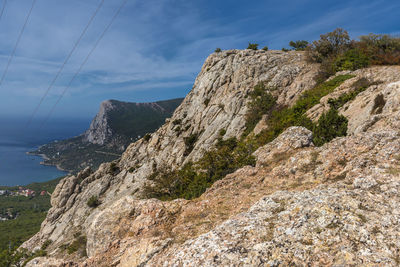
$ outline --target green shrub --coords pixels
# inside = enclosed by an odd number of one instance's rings
[[[247,49],[256,50],[258,50],[258,44],[254,43],[249,43]]]
[[[276,105],[276,99],[271,95],[270,91],[274,90],[274,88],[267,88],[263,82],[259,82],[254,88],[252,92],[249,94],[250,98],[250,101],[248,105],[248,111],[246,115],[246,126],[245,124],[246,129],[244,133],[245,136],[249,134],[254,128],[260,120],[264,114],[269,114]]]
[[[345,70],[354,70],[367,67],[371,65],[400,65],[400,38],[387,35],[380,35],[372,34],[365,36],[361,36],[359,41],[355,40],[350,40],[348,33],[344,30],[339,28],[334,31],[326,34],[321,35],[320,40],[315,41],[306,48],[308,59],[313,62],[321,63],[320,72],[316,80],[319,82],[323,81],[334,74],[338,71]]]
[[[323,114],[318,121],[317,125],[314,127],[313,132],[314,138],[313,136],[313,141],[315,145],[320,146],[332,140],[337,137],[341,136],[345,136],[347,134],[347,130],[348,120],[344,116],[340,115],[336,109],[332,108],[328,112]]]
[[[186,147],[184,154],[186,156],[190,154],[194,148],[194,146],[197,141],[199,135],[197,134],[192,134],[189,136],[184,138],[184,142]]]
[[[308,41],[303,40],[299,40],[297,41],[290,41],[289,44],[294,50],[298,51],[302,51],[306,49],[309,43],[308,42]]]
[[[334,109],[338,109],[348,102],[355,99],[358,94],[364,91],[370,86],[373,84],[366,78],[362,78],[358,80],[352,85],[354,89],[350,92],[343,94],[336,99],[332,99],[332,98],[328,100],[328,104]]]
[[[98,197],[93,195],[93,196],[90,197],[87,202],[87,205],[92,208],[95,208],[101,204],[99,200],[98,201]]]
[[[286,48],[282,48],[282,51],[285,52],[289,52],[290,50]]]
[[[151,136],[152,135],[148,133],[142,138],[147,142],[150,140]]]
[[[319,103],[320,99],[332,92],[341,84],[346,80],[355,76],[349,75],[340,75],[331,80],[318,85],[315,87],[303,93],[296,102],[294,106],[290,108],[286,107],[280,107],[272,112],[267,122],[268,128],[264,130],[258,135],[256,137],[259,146],[263,145],[272,141],[287,128],[293,126],[302,126],[310,130],[314,129],[314,124],[305,114],[307,110]]]
[[[373,34],[368,34],[370,35],[360,37],[360,42],[357,43],[359,49],[370,58],[372,65],[400,65],[400,38],[385,34],[379,34],[381,35]]]
[[[216,48],[215,51],[215,53],[219,53],[222,52],[221,48]]]
[[[178,137],[181,133],[181,127],[179,126],[174,129],[174,130],[177,134]]]
[[[314,78],[314,79],[318,85],[319,84],[325,82],[328,78],[336,74],[335,58],[334,57],[330,57],[325,59],[321,62],[317,75]]]
[[[262,50],[267,51],[269,50],[268,46],[264,46],[262,49]]]
[[[79,233],[75,235],[75,239],[67,248],[67,253],[70,254],[71,254],[75,252],[80,251],[82,256],[83,256],[86,254],[86,250],[87,238]]]
[[[353,75],[340,75],[328,81],[318,85],[312,89],[305,92],[301,95],[299,99],[292,108],[295,113],[300,113],[302,114],[315,105],[319,103],[320,99],[334,91],[337,87],[347,80],[354,77]]]
[[[172,122],[174,126],[177,125],[181,124],[182,120],[180,119],[176,119]]]
[[[350,46],[350,38],[348,32],[341,28],[338,28],[333,31],[325,34],[320,35],[320,40],[314,41],[311,45],[307,47],[309,53],[308,53],[310,60],[321,63],[326,59],[333,57],[347,50]]]
[[[51,246],[52,241],[51,240],[47,240],[42,244],[41,249],[42,250],[46,250],[47,249],[50,244]]]
[[[116,162],[111,162],[109,169],[109,173],[112,174],[116,174],[114,173],[118,172],[119,168]]]
[[[206,98],[203,103],[205,103],[203,104],[207,107],[210,101],[210,98]]]
[[[361,51],[362,50],[356,49],[350,49],[337,57],[334,62],[335,68],[336,71],[349,70],[356,70],[362,68],[364,68],[370,65],[370,58]]]
[[[172,171],[168,169],[164,168],[150,176],[151,183],[145,186],[144,192],[147,197],[154,197],[163,200],[170,200],[178,198],[192,199],[200,196],[209,187],[216,181],[223,178],[228,174],[246,165],[255,165],[255,160],[252,154],[256,148],[255,142],[240,142],[235,138],[230,138],[226,140],[219,139],[216,148],[205,153],[203,157],[196,163],[191,162],[186,164],[179,170]]]

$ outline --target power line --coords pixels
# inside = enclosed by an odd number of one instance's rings
[[[97,8],[91,17],[89,21],[84,29],[78,39],[75,43],[72,49],[64,61],[53,80],[52,80],[45,93],[34,110],[28,122],[27,121],[27,125],[28,127],[31,123],[34,117],[38,111],[44,100],[47,96],[50,91],[53,87],[56,81],[60,75],[64,68],[67,63],[76,49],[86,33],[91,24],[101,8],[104,3],[104,0],[101,0]]]
[[[4,0],[4,3],[0,12],[0,21],[2,17],[7,3],[7,0]]]
[[[71,86],[73,82],[79,74],[89,59],[92,54],[95,50],[100,42],[103,38],[121,11],[127,2],[127,0],[124,0],[121,5],[118,9],[105,29],[97,40],[96,42],[82,63],[79,68],[71,79],[68,84],[64,89],[62,93],[59,97],[54,105],[43,122],[41,126],[41,129],[51,116],[57,106],[65,94],[66,92]]]
[[[25,22],[18,37],[17,41],[10,56],[7,64],[2,76],[0,80],[0,88],[2,84],[7,73],[12,60],[14,56],[19,43],[23,34],[30,17],[31,14],[36,2],[36,0],[33,0],[31,7],[25,20]]]

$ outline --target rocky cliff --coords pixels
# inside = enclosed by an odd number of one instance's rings
[[[344,82],[307,112],[308,117],[315,120],[327,109],[329,101],[354,90],[354,83],[364,78],[369,80],[368,87],[338,109],[349,121],[349,136],[337,138],[321,147],[314,147],[311,131],[301,127],[291,127],[273,141],[255,151],[256,167],[247,166],[217,182],[200,197],[193,200],[160,201],[153,199],[143,199],[143,186],[152,174],[165,167],[179,168],[184,163],[198,159],[216,144],[221,129],[225,131],[224,138],[240,137],[245,129],[248,95],[260,80],[277,89],[272,92],[281,106],[292,106],[302,92],[313,88],[318,65],[308,64],[302,52],[232,50],[210,55],[197,78],[192,90],[167,122],[148,138],[142,139],[130,145],[118,161],[101,165],[93,174],[88,170],[62,180],[52,195],[52,207],[38,234],[22,245],[33,251],[47,241],[48,257],[34,259],[27,266],[241,266],[316,265],[345,265],[358,264],[381,265],[397,265],[400,259],[398,237],[400,233],[396,226],[400,215],[398,211],[399,169],[399,138],[400,67],[376,67],[350,72],[354,77]],[[86,205],[92,196],[98,196],[97,208]],[[263,121],[255,129],[269,127]],[[188,150],[188,136],[193,140]]]
[[[146,103],[141,103],[123,102],[115,100],[108,100],[101,103],[99,111],[92,121],[88,130],[80,136],[44,145],[32,153],[46,156],[44,163],[50,165],[56,165],[60,168],[75,173],[87,167],[97,169],[101,163],[111,161],[119,158],[122,153],[130,143],[141,138],[147,133],[151,133],[158,129],[172,114],[182,101],[183,99],[175,99]]]
[[[163,124],[166,118],[169,118],[177,107],[181,103],[183,99],[172,99],[172,100],[144,103],[136,103],[124,102],[113,100],[108,100],[101,103],[99,111],[91,123],[89,129],[85,132],[83,141],[99,145],[113,146],[123,150],[126,148],[126,144],[143,136],[147,133],[151,133]]]

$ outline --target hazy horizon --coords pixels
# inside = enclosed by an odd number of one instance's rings
[[[144,2],[129,0],[82,70],[52,114],[56,118],[91,118],[97,113],[100,102],[109,99],[133,102],[148,102],[183,97],[190,91],[205,59],[217,47],[224,49],[245,49],[249,41],[259,43],[262,48],[266,44],[271,50],[287,47],[290,40],[315,40],[322,34],[339,27],[346,29],[353,38],[372,32],[396,34],[400,33],[400,26],[397,22],[400,6],[399,1],[315,1],[252,1],[251,5],[242,1],[168,1],[152,0]],[[34,8],[3,83],[0,88],[0,114],[5,117],[18,116],[30,117],[46,90],[99,4],[100,0],[77,1],[60,1],[38,0]],[[37,113],[37,118],[45,117],[123,1],[105,1],[87,32]],[[0,74],[4,70],[32,2],[28,0],[18,1],[8,1],[0,25]]]

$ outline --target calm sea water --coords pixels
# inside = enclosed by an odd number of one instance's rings
[[[66,173],[58,170],[55,166],[44,166],[39,163],[44,160],[37,156],[27,155],[26,152],[34,150],[39,146],[55,140],[60,140],[72,137],[80,134],[89,127],[90,119],[59,119],[50,121],[44,128],[38,128],[39,122],[33,122],[31,127],[25,128],[27,118],[0,118],[0,185],[14,186],[15,185],[25,185],[34,182],[40,182],[50,180],[65,175]]]

